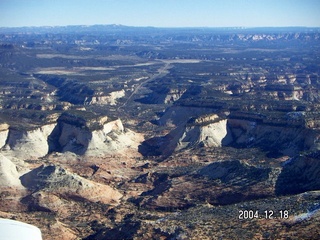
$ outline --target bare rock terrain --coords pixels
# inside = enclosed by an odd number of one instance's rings
[[[104,204],[117,204],[119,200],[122,196],[119,192],[106,185],[100,184],[83,178],[75,174],[69,172],[63,168],[52,165],[46,166],[43,165],[22,176],[21,177],[21,183],[27,188],[33,192],[32,197],[41,198],[43,194],[47,192],[51,195],[57,195],[63,198],[88,201],[93,202],[100,202]]]
[[[235,239],[245,239],[318,239],[320,219],[320,119],[319,29],[298,28],[252,29],[166,29],[97,25],[44,28],[0,29],[0,217],[14,219],[34,224],[40,228],[44,239]]]
[[[0,174],[0,182],[1,188],[16,188],[18,189],[23,188],[23,187],[20,180],[19,179],[21,175],[22,174],[17,171],[17,166],[10,160],[4,156],[5,155],[0,154],[0,169],[1,167]]]
[[[47,140],[48,137],[52,131],[55,125],[51,124],[49,125],[41,126],[35,129],[28,130],[14,129],[10,129],[6,140],[6,144],[3,148],[7,151],[5,153],[13,156],[24,160],[30,158],[37,158],[45,156],[49,152],[49,148]]]

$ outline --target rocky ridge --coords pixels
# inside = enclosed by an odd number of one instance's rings
[[[281,239],[285,238],[306,239],[319,235],[319,131],[320,127],[319,114],[319,29],[238,29],[235,34],[235,29],[173,29],[131,28],[120,26],[105,27],[103,32],[94,32],[104,26],[37,29],[33,34],[25,29],[0,35],[0,121],[0,217],[14,218],[34,224],[41,228],[45,239],[200,239],[212,238]],[[239,219],[241,211],[259,211],[259,218]],[[267,218],[265,212],[273,211],[275,218]]]
[[[118,91],[114,91],[107,93],[94,88],[92,88],[88,85],[80,82],[74,79],[69,79],[50,75],[38,74],[34,74],[34,78],[40,79],[46,83],[51,85],[57,88],[56,93],[60,100],[68,102],[72,104],[82,104],[86,105],[95,104],[101,104],[116,105],[117,99],[124,97],[125,93],[124,88]]]
[[[63,114],[57,119],[57,123],[35,127],[29,130],[12,128],[7,125],[1,132],[3,144],[2,149],[3,154],[23,159],[36,159],[44,156],[51,152],[73,152],[81,155],[86,154],[90,155],[111,153],[123,150],[125,148],[137,148],[139,142],[143,140],[142,136],[126,128],[125,130],[120,119],[110,120],[106,117],[101,118],[97,120],[87,122],[83,118],[68,114]]]
[[[49,165],[47,166],[43,165],[21,176],[21,183],[27,188],[32,191],[31,197],[33,201],[40,202],[38,206],[40,208],[45,206],[40,203],[49,204],[45,201],[41,201],[41,197],[45,199],[46,195],[52,196],[53,195],[60,196],[64,199],[73,199],[77,201],[81,201],[100,202],[106,204],[119,204],[119,199],[123,196],[118,191],[106,185],[97,183],[81,177],[66,170],[64,168],[53,165]],[[48,207],[48,211],[58,211],[58,209],[53,206],[53,208]],[[36,204],[32,207],[37,207]]]
[[[157,122],[165,122],[176,123],[177,125],[171,132],[164,136],[146,140],[143,145],[151,151],[142,148],[142,152],[152,152],[153,148],[156,154],[162,154],[169,157],[172,152],[195,147],[213,147],[232,146],[238,148],[251,148],[258,147],[273,154],[293,156],[304,150],[316,151],[320,149],[320,132],[318,128],[307,126],[311,124],[301,120],[302,113],[296,112],[291,114],[287,114],[282,118],[271,120],[262,115],[238,112],[217,114],[215,113],[202,115],[198,112],[198,117],[191,118],[187,121],[189,112],[186,109],[177,111],[184,112],[183,117],[172,114],[172,109],[170,115],[164,114]],[[193,110],[192,115],[197,114]]]

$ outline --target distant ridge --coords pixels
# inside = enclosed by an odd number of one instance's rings
[[[81,32],[89,32],[110,31],[115,31],[134,30],[141,29],[139,30],[154,29],[156,28],[152,27],[138,27],[121,25],[115,24],[106,25],[102,25],[98,24],[100,25],[77,25],[55,26],[36,26],[14,27],[0,27],[0,32],[33,32],[45,33],[49,32],[56,33],[61,33],[72,32],[76,33]]]
[[[161,30],[172,31],[202,31],[225,32],[320,32],[320,27],[305,27],[301,26],[279,27],[243,27],[239,26],[231,27],[167,27],[169,28],[163,27],[141,26],[130,26],[115,24],[104,25],[102,24],[98,24],[96,25],[77,25],[55,26],[36,26],[14,27],[0,27],[0,32],[4,33],[13,33],[17,32],[22,33],[30,32],[43,33],[74,33],[97,32],[105,31],[108,32],[121,32],[125,31],[129,32],[136,31],[145,31],[149,32]]]

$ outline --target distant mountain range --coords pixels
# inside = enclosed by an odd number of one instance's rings
[[[44,26],[36,27],[32,26],[28,27],[0,27],[0,32],[5,33],[26,32],[49,33],[64,33],[69,32],[74,33],[97,32],[105,31],[110,32],[120,32],[125,31],[132,32],[130,31],[150,32],[162,30],[169,31],[181,32],[190,31],[213,32],[240,32],[247,33],[272,32],[277,33],[281,32],[285,33],[292,32],[320,32],[320,28],[314,28],[298,26],[292,27],[256,27],[252,28],[242,27],[188,27],[166,28],[161,28],[149,26],[150,27],[142,27],[128,26],[116,24],[111,24],[109,25],[80,25],[58,26]]]

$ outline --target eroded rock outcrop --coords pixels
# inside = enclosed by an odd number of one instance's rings
[[[243,114],[239,113],[225,114],[206,114],[191,118],[186,122],[185,118],[189,114],[182,111],[170,116],[171,121],[179,125],[165,136],[152,138],[145,141],[142,145],[141,152],[151,155],[153,151],[155,155],[163,154],[169,156],[172,152],[197,146],[212,147],[231,146],[239,148],[257,147],[270,152],[270,156],[275,155],[284,155],[293,156],[297,154],[301,151],[310,150],[314,151],[320,149],[320,129],[313,127],[309,127],[310,124],[305,122],[303,112],[288,112],[284,118],[268,118],[260,114]]]
[[[207,202],[214,205],[225,205],[274,195],[274,179],[279,173],[278,169],[265,168],[253,166],[237,160],[232,160],[228,161],[223,161],[213,162],[205,166],[199,167],[195,170],[191,168],[182,174],[170,175],[164,173],[160,176],[165,176],[155,184],[153,189],[145,192],[140,195],[145,196],[136,202],[147,207],[165,210],[172,208],[184,209],[192,206],[197,203],[203,203]]]
[[[105,117],[90,123],[81,118],[66,114],[64,114],[58,119],[58,123],[50,136],[49,135],[50,152],[54,151],[63,152],[73,152],[80,155],[102,155],[108,153],[114,153],[119,152],[128,148],[135,150],[143,139],[143,136],[128,129],[124,129],[123,125],[120,119],[113,120],[109,121],[109,119]]]
[[[168,137],[171,138],[170,135],[173,135],[171,143],[175,146],[175,151],[180,150],[185,148],[189,148],[193,146],[218,147],[230,144],[233,140],[229,129],[227,125],[227,119],[221,119],[216,113],[211,115],[206,115],[195,119],[191,119],[186,126],[181,129],[181,127],[174,130],[170,133]]]
[[[6,143],[7,138],[9,133],[9,125],[5,123],[4,124],[0,124],[0,148],[2,148]]]
[[[319,138],[320,134],[319,130],[307,128],[302,125],[296,125],[288,123],[287,124],[267,123],[260,122],[256,120],[236,119],[228,119],[228,126],[233,139],[232,145],[238,147],[259,147],[265,150],[273,152],[280,152],[285,155],[293,156],[304,150],[317,150],[320,146]]]
[[[102,92],[85,84],[74,79],[68,79],[55,76],[40,74],[35,74],[34,76],[49,84],[54,86],[58,89],[57,94],[61,100],[66,101],[73,104],[82,104],[86,105],[95,104],[101,104],[116,105],[117,99],[121,98],[125,96],[125,92],[123,89],[115,91],[108,93]]]
[[[284,195],[301,193],[309,191],[318,190],[320,189],[320,150],[308,156],[298,156],[291,158],[284,163],[282,170],[277,180],[276,187],[276,193],[279,195]]]
[[[17,166],[10,160],[4,156],[5,155],[0,154],[0,187],[2,190],[6,188],[10,188],[21,189],[23,188],[19,179],[19,178],[21,175],[22,174],[17,171]]]
[[[61,167],[53,165],[43,165],[20,177],[23,186],[35,192],[43,191],[48,193],[58,195],[63,198],[71,199],[76,200],[84,200],[92,202],[97,202],[99,201],[106,204],[117,204],[122,196],[122,194],[117,191],[109,186],[98,183],[88,180],[68,171]],[[41,193],[37,195],[33,194],[32,198],[38,197],[42,197]]]
[[[17,157],[20,159],[37,158],[45,156],[48,152],[49,148],[47,140],[48,137],[54,128],[56,124],[49,124],[40,127],[36,127],[33,129],[20,129],[10,128],[7,137],[6,142],[6,146],[4,146],[4,151],[6,155]]]
[[[115,119],[111,120],[107,117],[94,118],[90,120],[86,120],[81,117],[67,113],[63,113],[58,119],[56,123],[40,126],[35,126],[30,129],[26,129],[10,127],[0,129],[0,147],[3,153],[7,156],[18,158],[22,160],[31,159],[35,159],[42,157],[52,152],[72,152],[81,155],[102,155],[108,153],[114,153],[129,149],[133,152],[137,152],[138,146],[143,140],[143,135],[134,132],[128,129],[125,129],[120,119]]]
[[[143,103],[156,104],[168,104],[173,103],[181,98],[186,91],[186,89],[185,88],[181,89],[175,88],[162,87],[160,88],[151,88],[152,92],[145,97],[141,99],[137,100]]]
[[[104,95],[104,93],[98,93],[94,95],[91,99],[90,103],[88,104],[94,104],[105,105],[103,104],[111,105],[115,105],[117,104],[117,100],[124,97],[125,95],[125,91],[123,90],[119,90],[121,91],[116,91],[112,92],[107,95]]]

